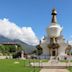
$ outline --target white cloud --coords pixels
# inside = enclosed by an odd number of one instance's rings
[[[0,35],[2,35],[8,38],[13,39],[18,39],[31,45],[37,45],[39,42],[38,38],[36,36],[31,27],[22,27],[22,28],[18,26],[14,23],[9,21],[8,19],[4,18],[5,19],[0,19]]]
[[[68,41],[68,44],[71,45],[72,45],[72,41]]]

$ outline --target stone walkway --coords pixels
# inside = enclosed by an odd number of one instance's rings
[[[72,66],[72,63],[68,62],[69,63],[63,62],[59,62],[55,60],[51,61],[51,60],[48,62],[42,62],[38,63],[40,62],[31,63],[32,66],[39,67],[44,67],[39,71],[42,72],[69,72],[66,68],[66,67],[71,66]]]
[[[66,69],[41,69],[41,71],[39,72],[70,72]]]

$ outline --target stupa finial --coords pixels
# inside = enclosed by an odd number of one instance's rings
[[[54,7],[51,14],[52,16],[52,21],[50,22],[54,23],[57,23],[57,21],[56,17],[57,13],[55,8]]]

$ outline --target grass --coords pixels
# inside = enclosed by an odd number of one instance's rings
[[[60,62],[68,62],[70,61],[68,60],[60,60]],[[72,61],[72,60],[70,60],[71,63]]]
[[[26,61],[35,62],[48,62],[48,59],[29,59]]]
[[[68,72],[72,72],[72,67],[71,67],[66,68],[70,71]]]
[[[31,65],[28,63],[33,62],[41,62],[39,61],[44,62],[48,62],[48,60],[43,60],[45,59],[41,60],[20,60],[10,59],[12,60],[8,59],[3,59],[5,60],[0,60],[0,72],[39,72],[40,70],[40,68],[34,68],[30,66],[27,65]],[[72,67],[68,67],[67,69],[71,72],[72,72]],[[15,62],[20,62],[16,64],[15,63]],[[60,61],[63,62],[67,62],[65,61]]]
[[[60,62],[68,62],[68,60],[60,60]]]
[[[25,65],[29,65],[29,61],[27,60],[10,60],[6,59],[4,60],[0,60],[0,72],[39,72],[40,70],[40,68],[35,68],[28,66]],[[15,64],[16,63],[13,62],[20,62]]]
[[[72,72],[72,67],[71,67],[66,68],[70,71],[68,72]],[[67,64],[68,60],[62,60],[59,62],[66,62]],[[70,61],[71,63],[72,61],[72,60]]]

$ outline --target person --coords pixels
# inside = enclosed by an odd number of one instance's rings
[[[64,57],[65,60],[67,60],[67,57]]]

